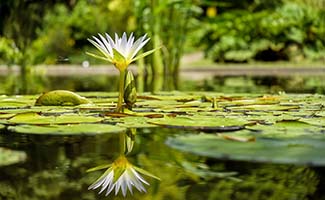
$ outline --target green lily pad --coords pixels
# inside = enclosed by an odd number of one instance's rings
[[[92,102],[90,101],[84,97],[82,97],[79,95],[70,91],[64,90],[55,90],[43,94],[39,97],[38,98],[35,103],[36,106],[63,106],[61,105],[69,106],[73,106],[83,104],[87,104]]]
[[[301,107],[297,106],[293,106],[289,105],[290,106],[282,105],[250,105],[246,106],[231,106],[226,108],[232,111],[285,111],[294,109],[298,109]]]
[[[325,117],[325,111],[320,111],[316,113],[315,114],[315,115],[321,117]]]
[[[282,114],[276,115],[273,113],[268,113],[260,112],[262,113],[256,112],[247,112],[244,114],[248,115],[247,119],[254,121],[265,122],[263,123],[274,124],[277,122],[282,121],[296,121],[300,119],[300,117],[294,116],[285,112],[280,113]]]
[[[93,135],[111,133],[116,133],[126,131],[126,129],[118,126],[109,125],[105,124],[73,124],[69,125],[57,125],[41,126],[29,125],[9,126],[8,129],[10,131],[19,133],[30,134],[54,135]]]
[[[119,126],[129,128],[146,128],[157,127],[156,125],[147,123],[147,121],[148,119],[144,117],[138,117],[128,116],[130,117],[116,118],[105,118],[105,122],[115,123]]]
[[[102,121],[102,118],[98,117],[89,116],[73,114],[68,114],[56,116],[44,116],[34,112],[30,112],[26,113],[21,113],[16,115],[7,121],[11,124],[39,124],[37,125],[46,124],[67,124],[86,123],[91,123],[98,122]]]
[[[298,121],[280,121],[276,123],[271,125],[260,125],[260,124],[248,127],[246,128],[250,130],[260,131],[262,136],[275,137],[273,138],[288,137],[294,137],[304,135],[322,134],[321,133],[322,129],[319,128],[304,122]]]
[[[12,150],[6,148],[0,147],[0,167],[2,166],[6,166],[14,164],[25,161],[27,157],[25,152]]]
[[[0,130],[5,128],[5,125],[1,124],[0,125]]]
[[[325,127],[325,117],[321,117],[319,118],[309,118],[301,119],[300,121],[307,123],[312,125],[321,126]]]
[[[0,106],[1,110],[7,108],[13,109],[14,108],[21,108],[29,106],[32,106],[34,102],[33,98],[32,97],[34,96],[27,96],[29,95],[24,96],[18,95],[14,96],[10,96],[2,95],[4,96],[0,96]]]
[[[243,129],[245,125],[247,125],[251,123],[243,119],[237,118],[214,117],[200,116],[190,116],[188,117],[168,117],[148,120],[148,123],[171,128],[194,129],[194,130],[217,131],[230,131]]]
[[[281,139],[263,138],[257,137],[255,142],[243,142],[227,140],[224,137],[220,136],[204,134],[196,135],[179,136],[175,138],[170,138],[167,140],[167,144],[172,147],[181,150],[203,156],[211,157],[219,159],[225,159],[245,161],[262,162],[287,163],[300,164],[325,165],[325,158],[324,154],[325,150],[325,137],[321,138],[313,138],[299,137],[287,139]]]
[[[14,116],[16,114],[10,113],[6,113],[4,114],[0,114],[0,119],[8,119]]]

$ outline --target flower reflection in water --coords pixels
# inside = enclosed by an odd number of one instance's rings
[[[124,198],[127,194],[128,189],[133,196],[133,187],[135,187],[138,191],[142,192],[146,192],[146,187],[145,189],[144,184],[149,186],[150,184],[144,179],[142,175],[144,175],[160,180],[159,178],[144,170],[131,164],[127,159],[125,155],[121,154],[112,164],[104,165],[99,166],[88,170],[88,172],[94,171],[102,169],[108,168],[103,175],[87,188],[90,189],[96,189],[101,187],[99,194],[103,193],[106,190],[105,196],[107,196],[115,190],[115,195],[117,195],[121,189]],[[127,135],[123,133],[124,137],[120,137],[122,141],[121,144],[130,141]],[[129,145],[123,145],[124,147]]]

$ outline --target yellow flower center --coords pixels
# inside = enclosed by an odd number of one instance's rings
[[[128,160],[127,160],[125,156],[119,156],[114,162],[112,165],[112,166],[114,169],[119,168],[125,169],[129,167],[131,165]]]

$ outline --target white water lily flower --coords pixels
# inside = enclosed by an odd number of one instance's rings
[[[142,169],[136,167],[129,163],[125,156],[121,156],[115,160],[113,164],[104,166],[100,166],[87,171],[92,171],[101,169],[109,167],[101,177],[94,183],[90,185],[88,189],[96,189],[101,187],[99,194],[106,190],[105,196],[108,196],[115,188],[115,195],[117,195],[120,189],[122,192],[122,194],[125,198],[128,189],[132,195],[133,193],[132,187],[135,187],[138,191],[143,192],[147,192],[143,184],[150,185],[140,174],[140,173],[154,178],[159,179],[159,178]]]
[[[144,46],[151,38],[146,38],[146,34],[140,37],[136,42],[132,32],[127,39],[127,34],[124,32],[121,38],[115,33],[115,40],[111,39],[113,38],[106,33],[105,34],[106,38],[102,35],[98,33],[99,37],[93,36],[93,39],[87,39],[104,55],[102,56],[93,54],[87,52],[88,54],[97,58],[103,59],[108,61],[112,63],[120,70],[125,70],[131,62],[148,55],[155,51],[156,49],[151,50],[144,53],[136,57],[136,55]]]

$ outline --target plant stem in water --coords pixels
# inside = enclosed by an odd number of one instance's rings
[[[116,110],[116,112],[122,112],[123,110],[123,106],[124,90],[125,78],[125,74],[126,70],[120,70],[119,85],[119,91],[118,102]]]

